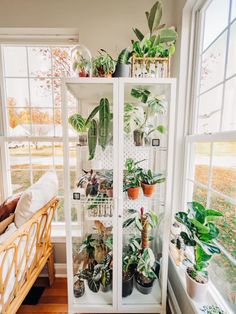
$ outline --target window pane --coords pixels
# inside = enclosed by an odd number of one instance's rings
[[[8,146],[9,150],[9,156],[10,166],[12,170],[17,170],[22,169],[20,170],[28,169],[29,167],[30,162],[29,157],[29,145],[27,142],[23,142],[11,141],[13,142],[9,142]]]
[[[214,89],[201,95],[199,101],[198,125],[198,133],[204,133],[215,132],[219,131],[220,123],[221,106],[222,102],[222,94],[223,86],[221,85]]]
[[[235,109],[236,89],[236,77],[235,77],[230,80],[226,82],[225,87],[224,109],[223,116],[222,127],[222,131],[235,130],[236,130],[236,113]],[[235,57],[236,55],[236,50],[235,52]]]
[[[56,172],[57,174],[59,186],[58,184],[58,192],[60,196],[63,196],[64,194],[64,182],[63,175],[63,171],[58,171]]]
[[[52,107],[53,105],[52,92],[52,88],[51,79],[30,79],[30,88],[31,102],[31,106],[34,107]]]
[[[53,70],[53,76],[56,77],[70,77],[71,65],[70,67],[71,59],[70,60],[71,53],[71,49],[67,47],[55,47],[57,48],[52,48],[52,52]]]
[[[234,74],[236,74],[236,62],[235,58],[236,54],[236,20],[232,25],[230,29],[230,36],[228,52],[228,58],[227,73],[227,77],[229,77]],[[236,8],[235,9],[236,11]]]
[[[194,180],[199,182],[205,185],[208,185],[208,177],[210,158],[210,153],[211,147],[210,143],[196,143],[195,146],[195,169]]]
[[[30,171],[12,171],[11,169],[11,175],[12,189],[13,193],[16,193],[21,192],[25,190],[31,185],[30,176]]]
[[[63,222],[65,221],[64,210],[64,199],[60,199],[57,209],[57,221],[59,222]]]
[[[209,270],[209,274],[210,278],[225,300],[229,306],[232,311],[232,313],[236,313],[236,267],[234,262],[234,264],[222,253],[220,254],[215,254],[212,259],[210,265]]]
[[[53,167],[53,154],[52,143],[48,142],[34,142],[32,146],[31,147],[31,158],[32,168],[35,169],[48,169]]]
[[[205,13],[205,19],[204,36],[204,40],[203,49],[205,49],[223,30],[227,25],[228,21],[229,11],[229,0],[224,0],[222,6],[222,0],[212,0]]]
[[[200,203],[204,205],[205,206],[206,206],[207,200],[207,190],[199,186],[195,185],[194,186],[192,198],[192,200]]]
[[[32,76],[39,77],[46,77],[51,76],[51,52],[50,48],[46,47],[28,47],[28,54],[29,70],[29,74],[32,78]]]
[[[28,136],[31,134],[31,130],[30,125],[31,117],[30,110],[27,108],[21,108],[9,107],[8,110],[8,117],[9,135],[12,136]]]
[[[236,199],[236,142],[220,142],[213,144],[212,177],[212,187],[216,190],[232,198]]]
[[[227,35],[225,31],[210,48],[202,55],[201,72],[200,92],[207,90],[223,80],[225,63],[226,43]]]
[[[28,84],[28,80],[26,79],[16,78],[10,78],[6,79],[6,91],[7,105],[10,106],[24,107],[29,106],[29,101]]]
[[[232,0],[231,16],[231,22],[235,17],[236,19],[236,0]]]
[[[53,110],[49,109],[44,109],[32,108],[31,112],[32,116],[32,134],[35,136],[41,137],[48,136],[54,136],[53,114]]]
[[[4,47],[3,51],[4,59],[4,66],[5,76],[10,77],[27,77],[27,62],[26,47],[15,47],[17,46],[12,47],[8,46],[9,47]]]

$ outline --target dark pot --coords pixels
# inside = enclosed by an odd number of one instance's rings
[[[133,137],[135,145],[136,146],[144,146],[144,132],[141,130],[134,130],[133,133]]]
[[[131,276],[127,278],[127,279],[123,277],[122,284],[122,297],[126,297],[132,294],[133,290],[133,275],[131,275]]]
[[[135,276],[135,285],[138,291],[142,293],[143,294],[150,294],[152,290],[154,279],[149,279],[138,273],[136,273]],[[145,283],[144,280],[144,279],[146,279]]]
[[[116,66],[115,72],[113,73],[113,77],[130,77],[130,65],[128,64],[122,64],[118,63]]]
[[[101,283],[100,287],[102,292],[107,292],[111,290],[112,290],[112,283],[108,284],[110,285],[103,286]]]
[[[84,295],[85,289],[84,281],[79,279],[74,283],[74,296],[77,298],[82,297]]]

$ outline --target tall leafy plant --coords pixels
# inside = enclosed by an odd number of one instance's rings
[[[186,227],[186,231],[182,231],[180,235],[183,240],[185,245],[192,247],[194,254],[193,269],[190,275],[196,280],[200,276],[207,278],[208,276],[207,268],[210,260],[214,254],[219,254],[220,250],[214,241],[219,235],[219,230],[214,223],[214,220],[218,217],[224,216],[218,211],[213,209],[207,209],[201,204],[197,202],[188,202],[187,205],[188,209],[187,212],[183,212],[183,211],[176,213],[175,217],[178,222],[182,224]]]

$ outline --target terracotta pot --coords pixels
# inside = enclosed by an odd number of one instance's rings
[[[143,183],[141,183],[142,188],[144,196],[149,197],[151,197],[155,191],[156,184],[150,185]]]
[[[127,191],[128,196],[130,200],[131,199],[134,200],[139,198],[140,191],[140,187],[137,187],[133,188],[129,188]]]
[[[108,188],[106,191],[107,196],[111,198],[113,197],[113,188]]]
[[[84,71],[79,71],[78,74],[79,72],[79,77],[89,77],[90,76],[88,72]]]
[[[190,298],[191,298],[197,302],[205,302],[206,300],[208,286],[208,282],[204,283],[200,283],[191,278],[186,269],[186,280],[187,292]]]

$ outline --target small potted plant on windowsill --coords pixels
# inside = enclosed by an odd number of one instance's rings
[[[134,224],[141,233],[141,249],[138,256],[137,267],[135,275],[136,288],[143,294],[151,294],[152,288],[155,278],[157,278],[155,271],[156,266],[156,262],[155,257],[153,252],[149,246],[149,241],[153,239],[149,237],[149,230],[155,228],[157,225],[158,218],[154,211],[144,213],[144,208],[142,207],[139,211],[132,209],[127,210],[132,216],[126,220],[123,224],[123,229],[133,224]]]
[[[125,164],[126,168],[125,181],[123,189],[125,191],[127,191],[128,197],[133,200],[138,199],[140,192],[140,180],[142,168],[140,168],[137,166],[140,162],[144,161],[143,160],[135,162],[132,158],[128,158]]]
[[[98,77],[112,77],[112,75],[115,70],[116,63],[113,59],[104,49],[100,49],[99,54],[97,57],[93,58],[92,62],[93,68],[93,76]]]
[[[198,202],[188,202],[188,212],[180,212],[176,213],[175,217],[177,221],[186,227],[186,231],[182,231],[180,234],[186,246],[190,246],[193,250],[194,255],[194,259],[191,267],[187,267],[186,272],[186,277],[187,291],[190,297],[199,302],[204,301],[207,291],[208,285],[208,274],[207,269],[210,260],[215,253],[219,254],[220,250],[213,241],[219,235],[219,230],[213,222],[218,217],[223,216],[219,211],[212,209],[208,209]]]
[[[155,189],[156,185],[161,183],[165,181],[165,177],[161,173],[157,174],[154,174],[150,169],[148,170],[142,170],[141,175],[141,185],[143,192],[144,196],[149,197],[151,197],[155,191]]]

